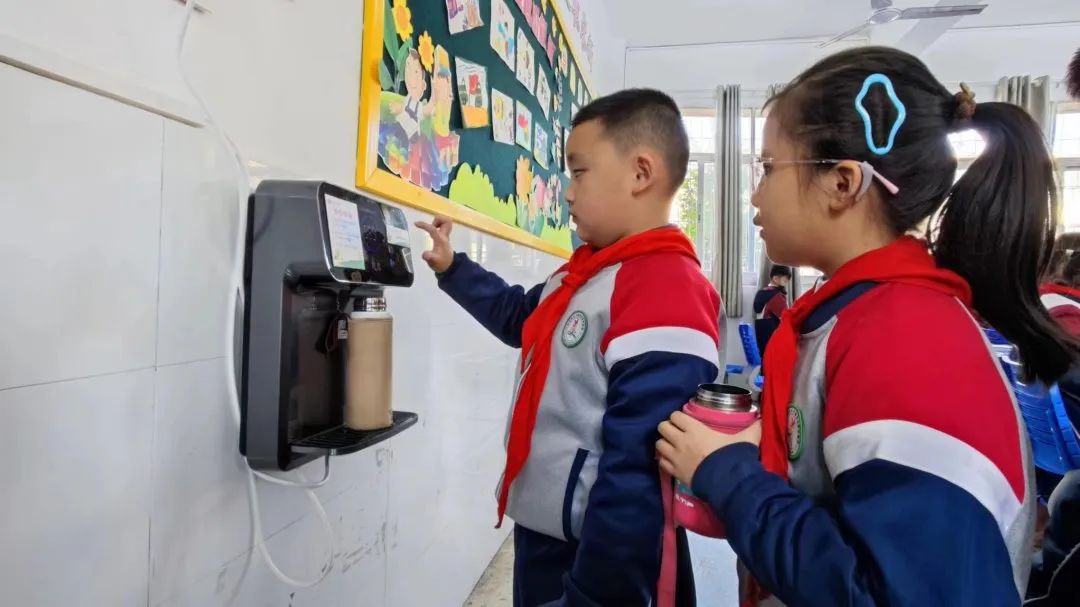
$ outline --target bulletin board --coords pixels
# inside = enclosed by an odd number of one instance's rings
[[[429,213],[443,215],[484,232],[563,257],[570,255],[576,241],[564,195],[570,181],[563,154],[573,113],[593,99],[593,89],[580,64],[555,0],[366,0],[363,46],[356,185],[359,189]]]

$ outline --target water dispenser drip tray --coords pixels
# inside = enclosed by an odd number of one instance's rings
[[[344,455],[354,453],[388,439],[400,433],[418,422],[418,416],[415,412],[393,411],[393,425],[382,429],[366,431],[354,430],[342,425],[291,443],[292,450],[297,453],[314,454]]]

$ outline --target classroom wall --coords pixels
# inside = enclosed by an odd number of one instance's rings
[[[578,51],[581,55],[580,59],[585,65],[590,74],[590,83],[600,91],[611,92],[623,88],[626,40],[615,28],[613,20],[605,8],[616,5],[598,0],[556,0],[566,20],[565,26],[573,40],[582,40],[574,17],[573,6],[581,6],[584,36],[592,41],[593,52],[590,59],[584,44],[579,44]]]
[[[460,606],[509,530],[494,530],[494,487],[502,462],[501,438],[512,387],[514,356],[438,292],[431,274],[421,268],[414,288],[390,292],[389,305],[395,316],[395,408],[419,412],[421,424],[379,447],[333,460],[333,480],[318,491],[333,524],[336,563],[325,583],[297,592],[277,582],[250,550],[251,536],[243,467],[237,453],[237,432],[227,408],[223,332],[236,188],[229,159],[209,132],[183,123],[201,118],[179,81],[174,50],[183,6],[173,0],[37,1],[0,0],[0,56],[26,69],[0,64],[0,255],[7,270],[7,296],[0,299],[0,386],[1,466],[0,579],[5,604],[200,607],[266,605]],[[353,182],[363,3],[352,0],[201,0],[213,14],[196,17],[185,56],[199,88],[259,175],[326,179],[347,186]],[[321,565],[327,541],[301,491],[259,484],[264,529],[278,564],[294,577],[311,578]],[[511,281],[534,285],[558,265],[557,258],[459,227],[453,243]],[[32,73],[51,71],[96,93]],[[621,47],[611,57],[599,46],[602,64],[621,63]],[[425,248],[425,238],[413,234],[413,250]],[[305,470],[309,479],[321,472],[317,463]],[[108,97],[142,103],[142,110]]]

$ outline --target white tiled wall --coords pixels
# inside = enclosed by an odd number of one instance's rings
[[[6,320],[0,347],[0,389],[151,367],[154,362],[161,186],[162,120],[149,115],[0,64],[0,206],[0,258],[4,261],[7,296],[0,298],[0,317]]]
[[[237,454],[237,432],[226,399],[223,351],[224,306],[235,221],[235,189],[227,160],[211,135],[7,66],[0,66],[0,210],[0,250],[7,272],[8,295],[0,300],[5,329],[0,334],[0,419],[2,423],[0,482],[8,496],[0,502],[0,580],[7,604],[133,606],[302,605],[459,606],[507,533],[494,530],[493,486],[502,463],[501,436],[512,384],[514,353],[488,335],[437,289],[432,275],[421,265],[415,287],[391,292],[389,300],[395,319],[395,407],[420,413],[422,423],[390,442],[353,456],[334,458],[332,482],[317,491],[333,521],[336,564],[325,583],[296,592],[274,579],[258,559],[250,560],[251,533],[243,466]],[[317,575],[328,544],[302,492],[260,484],[261,512],[271,551],[288,574],[303,579]],[[552,257],[459,227],[453,236],[456,247],[481,251],[488,266],[512,279],[537,283],[560,262]],[[427,246],[421,234],[413,234],[415,250]]]

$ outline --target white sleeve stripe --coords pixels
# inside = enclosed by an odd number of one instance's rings
[[[932,474],[967,491],[991,513],[1003,534],[1011,527],[1022,506],[1002,471],[986,456],[966,443],[938,430],[916,423],[898,420],[876,420],[855,425],[835,432],[824,440],[825,463],[834,481],[841,473],[877,458]]]
[[[604,355],[607,368],[611,369],[619,362],[649,352],[659,351],[686,354],[699,357],[719,368],[719,355],[716,341],[706,333],[693,329],[682,327],[653,327],[632,332],[614,339],[609,343]]]
[[[1062,295],[1054,293],[1042,295],[1040,299],[1044,307],[1049,310],[1058,307],[1063,306],[1080,307],[1080,304]]]

